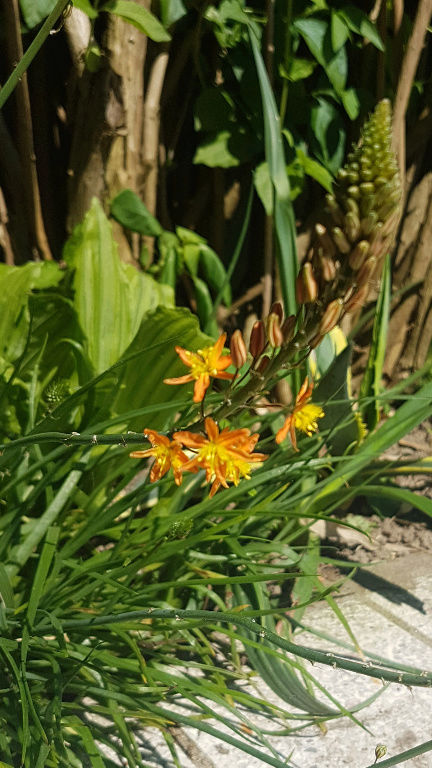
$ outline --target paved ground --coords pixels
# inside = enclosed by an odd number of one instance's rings
[[[362,649],[423,669],[432,670],[432,557],[428,554],[413,554],[373,566],[362,572],[357,581],[347,583],[338,599],[338,604],[343,611]],[[373,704],[359,714],[364,730],[346,719],[329,722],[325,735],[315,726],[306,730],[298,737],[281,737],[271,740],[280,757],[292,768],[365,768],[374,762],[376,744],[386,744],[389,757],[432,738],[432,689],[410,689],[400,685],[390,685]],[[185,768],[263,768],[263,762],[218,742],[206,734],[186,729],[179,734],[187,754],[180,750]],[[373,679],[315,664],[311,669],[318,680],[339,700],[349,707],[373,694],[381,683]],[[347,636],[339,621],[326,605],[315,605],[308,610],[305,620],[309,625],[347,642]],[[162,768],[175,768],[167,750],[155,731],[149,744],[147,737],[143,747],[143,756],[147,765]],[[432,768],[432,752],[411,759],[403,764],[411,768]],[[302,644],[330,649],[328,641],[318,640],[314,635],[306,634],[301,637]],[[264,694],[277,703],[276,696],[261,683]]]

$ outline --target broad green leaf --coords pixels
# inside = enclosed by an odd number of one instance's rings
[[[331,37],[332,47],[334,51],[338,51],[345,43],[349,35],[349,30],[343,18],[339,15],[337,11],[333,10],[331,12]]]
[[[134,419],[127,424],[129,429],[140,431],[146,428],[162,429],[172,415],[178,408],[178,401],[183,399],[192,403],[192,384],[176,385],[165,385],[163,379],[185,375],[190,370],[181,363],[175,349],[176,344],[193,351],[215,343],[201,332],[196,316],[186,309],[169,309],[161,305],[153,312],[147,314],[144,318],[136,338],[125,353],[124,358],[136,353],[137,357],[125,365],[124,372],[113,406],[113,411],[120,414],[139,409],[144,404],[148,406],[173,402],[172,412],[155,410],[151,415]]]
[[[81,327],[86,337],[86,351],[96,373],[104,371],[119,359],[135,336],[145,313],[161,303],[168,305],[173,304],[173,295],[169,287],[157,284],[151,277],[120,261],[110,225],[98,200],[94,199],[91,208],[67,242],[64,251],[64,258],[75,271],[73,284],[75,292],[74,302]]]
[[[200,251],[200,269],[206,282],[216,294],[222,290],[222,299],[228,307],[231,303],[231,291],[225,268],[217,254],[206,244],[202,244]]]
[[[140,198],[131,189],[126,189],[119,193],[112,201],[110,211],[112,216],[124,227],[146,236],[158,236],[162,234],[163,230],[159,223],[148,210]]]
[[[373,429],[379,421],[380,405],[379,398],[382,388],[382,380],[384,361],[387,344],[387,336],[390,312],[391,290],[391,266],[388,254],[385,260],[380,291],[376,307],[372,336],[368,359],[360,389],[359,401],[360,409],[369,429]]]
[[[212,133],[206,138],[197,149],[193,161],[194,164],[202,164],[211,167],[222,167],[224,168],[235,167],[244,162],[251,160],[259,150],[260,145],[258,139],[236,123],[232,123],[230,129]]]
[[[49,15],[56,5],[57,0],[20,0],[20,7],[23,18],[28,28],[31,29],[36,26]]]
[[[356,6],[348,5],[342,7],[338,13],[345,21],[349,29],[367,39],[377,48],[381,51],[384,51],[384,46],[376,25],[371,22],[366,13]]]
[[[358,117],[360,109],[360,101],[359,96],[356,89],[352,88],[348,88],[341,93],[341,99],[344,107],[347,113],[351,120],[354,120]]]
[[[260,199],[268,216],[272,215],[273,211],[273,185],[270,176],[268,164],[266,161],[258,165],[254,172],[254,182],[255,188]]]
[[[16,360],[22,353],[26,343],[29,326],[28,300],[30,292],[56,286],[64,278],[64,273],[55,262],[30,262],[23,266],[16,267],[0,264],[0,358],[9,361]]]
[[[342,165],[344,157],[346,136],[344,123],[336,106],[326,99],[320,96],[315,99],[316,101],[311,110],[311,128],[318,145],[316,153],[320,158],[331,173],[336,174]]]
[[[161,0],[160,5],[160,13],[163,26],[168,29],[172,25],[176,23],[181,18],[186,15],[187,11],[185,6],[181,0]]]
[[[209,290],[205,282],[200,278],[194,275],[192,278],[194,288],[197,312],[201,326],[205,332],[216,334],[217,332],[217,324],[215,319],[213,319],[213,304]]]
[[[104,3],[100,10],[112,13],[120,17],[137,28],[141,32],[145,34],[151,39],[156,42],[167,42],[171,40],[171,36],[165,29],[157,18],[148,10],[143,6],[136,3],[131,0],[110,0]]]
[[[324,166],[312,158],[306,155],[301,149],[297,149],[297,157],[303,166],[305,174],[316,180],[321,186],[329,192],[332,192],[332,184],[333,180],[332,176]]]
[[[352,351],[351,347],[347,346],[334,360],[323,376],[321,377],[313,395],[313,400],[321,404],[325,415],[319,422],[320,430],[331,430],[326,442],[333,455],[343,455],[348,447],[356,443],[359,438],[358,426],[352,408],[348,385],[349,381],[349,369]]]
[[[227,92],[219,88],[213,87],[202,90],[195,103],[194,116],[195,114],[195,131],[217,132],[229,129],[229,125],[233,118],[233,103],[231,98]]]
[[[316,67],[316,62],[312,60],[294,57],[289,63],[288,69],[281,63],[279,68],[279,72],[282,77],[291,81],[296,82],[307,78],[312,74]]]
[[[332,45],[330,29],[328,22],[320,19],[312,18],[306,19],[299,19],[294,22],[293,26],[296,31],[300,33],[312,54],[324,69],[337,94],[340,96],[345,87],[348,69],[348,62],[346,50],[343,46],[335,50]]]

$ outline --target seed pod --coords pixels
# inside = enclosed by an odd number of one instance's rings
[[[281,302],[277,301],[272,304],[270,311],[270,313],[273,313],[277,315],[281,324],[282,324],[283,320],[283,306]]]
[[[298,303],[304,304],[305,303],[312,303],[316,301],[318,294],[318,285],[314,273],[312,265],[310,262],[306,262],[302,267],[296,281],[296,295]]]
[[[357,290],[347,302],[344,307],[344,312],[347,314],[351,313],[362,307],[366,300],[369,293],[369,285],[365,284]]]
[[[252,355],[254,359],[258,358],[264,349],[266,344],[265,333],[264,326],[262,321],[256,321],[253,326],[251,333],[249,346],[249,350]]]
[[[247,360],[247,349],[241,332],[238,328],[232,335],[230,343],[230,351],[232,362],[236,369],[240,369],[244,365]]]
[[[271,312],[268,317],[266,322],[267,328],[267,336],[270,346],[273,348],[281,347],[284,341],[284,339],[280,324],[279,316],[275,313]]]
[[[285,345],[290,342],[293,338],[297,319],[295,315],[289,315],[285,320],[282,326],[282,332]]]
[[[328,305],[322,317],[319,328],[319,334],[324,335],[334,328],[337,324],[339,320],[343,307],[343,303],[341,299],[335,299]]]
[[[368,283],[374,272],[377,264],[377,260],[374,256],[370,256],[364,263],[360,269],[356,276],[356,283],[359,288],[364,285]]]
[[[360,269],[366,258],[369,251],[369,243],[365,240],[361,240],[355,247],[351,253],[349,257],[349,264],[352,270],[356,270]]]
[[[341,253],[345,254],[349,253],[351,249],[351,245],[340,227],[334,227],[332,230],[332,236],[337,248]]]

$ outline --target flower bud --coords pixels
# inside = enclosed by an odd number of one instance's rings
[[[377,260],[374,256],[370,256],[364,263],[360,269],[356,276],[356,281],[358,288],[368,283],[376,269]]]
[[[302,267],[297,277],[296,284],[296,296],[298,303],[311,303],[317,300],[318,292],[318,285],[314,273],[312,265],[310,262],[306,262]]]
[[[369,236],[373,230],[377,223],[378,219],[376,212],[372,211],[366,217],[361,220],[361,231],[364,236]]]
[[[319,254],[318,261],[322,277],[325,282],[331,282],[336,276],[336,266],[335,261],[331,258],[325,255]]]
[[[343,307],[343,303],[341,299],[336,299],[330,302],[323,314],[320,324],[319,329],[319,334],[324,335],[334,328],[337,324],[339,320]]]
[[[347,302],[344,307],[345,314],[348,314],[353,312],[362,307],[366,300],[369,293],[369,286],[370,285],[366,284],[357,289],[352,296]]]
[[[381,758],[385,756],[387,753],[387,748],[386,746],[382,744],[378,744],[375,749],[375,755],[376,761]]]
[[[238,328],[232,335],[230,343],[230,351],[232,362],[236,369],[240,369],[245,363],[247,359],[247,349],[241,332]]]
[[[252,355],[254,359],[258,358],[264,349],[266,344],[265,333],[264,326],[262,321],[256,321],[253,326],[251,333],[249,346],[249,350]]]
[[[352,270],[356,270],[360,269],[366,258],[369,251],[369,243],[365,240],[361,240],[355,247],[351,253],[349,257],[349,264]]]
[[[270,311],[270,314],[275,313],[278,317],[281,325],[283,321],[283,306],[281,302],[277,301],[272,304]]]
[[[351,249],[351,245],[340,227],[334,227],[332,230],[332,236],[335,244],[339,251],[343,254],[349,253]]]
[[[348,238],[351,243],[354,243],[357,239],[360,233],[360,221],[358,215],[351,211],[350,211],[345,215],[345,220],[344,229]]]
[[[297,320],[295,315],[289,315],[285,320],[282,326],[282,331],[284,343],[288,343],[293,339],[296,324],[296,320]]]
[[[270,346],[273,348],[281,347],[284,341],[284,337],[283,336],[280,324],[279,316],[275,313],[271,312],[267,319],[267,336]]]
[[[333,220],[338,226],[343,225],[344,216],[342,211],[334,196],[329,194],[326,197],[327,209]]]
[[[330,236],[328,235],[326,227],[319,223],[315,224],[315,231],[316,235],[325,255],[331,257],[336,255],[336,251],[335,246]]]

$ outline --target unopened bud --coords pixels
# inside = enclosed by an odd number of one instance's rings
[[[387,748],[386,746],[382,744],[378,744],[375,749],[375,757],[376,761],[381,758],[385,756],[387,753]]]
[[[355,247],[351,253],[349,257],[349,264],[352,269],[356,271],[362,266],[366,258],[369,251],[369,243],[365,240],[361,240]]]
[[[296,315],[289,315],[285,320],[282,326],[282,331],[284,342],[287,343],[291,341],[294,335],[295,328],[296,324]]]
[[[322,277],[325,282],[331,282],[336,276],[336,266],[335,261],[331,258],[325,255],[320,254],[318,258],[319,265]]]
[[[240,369],[245,363],[247,359],[247,349],[241,332],[238,328],[232,335],[230,343],[230,351],[232,362],[236,369]]]
[[[360,233],[360,223],[359,216],[350,210],[345,216],[345,220],[344,229],[351,243],[354,243],[357,239]]]
[[[329,194],[326,197],[327,209],[333,220],[339,226],[343,225],[344,216],[342,211],[334,196]]]
[[[336,250],[333,241],[329,235],[325,226],[318,222],[315,226],[315,231],[316,235],[325,255],[330,257],[336,255]]]
[[[329,304],[323,314],[319,328],[319,334],[324,335],[334,328],[337,324],[339,320],[343,307],[343,303],[341,299],[335,299]]]
[[[271,312],[267,319],[267,337],[271,347],[274,348],[281,347],[284,341],[284,338],[282,332],[278,315],[275,313]]]
[[[249,346],[249,350],[255,360],[261,354],[265,347],[266,343],[264,326],[262,321],[256,321],[253,326],[251,333]]]
[[[360,287],[368,283],[376,269],[377,260],[374,256],[370,256],[364,263],[360,269],[356,276],[356,282],[359,288]]]
[[[366,217],[361,220],[361,229],[363,236],[369,236],[373,230],[377,223],[378,219],[377,215],[375,211],[371,211]]]
[[[366,300],[369,293],[369,285],[365,284],[356,291],[345,305],[344,308],[345,313],[348,314],[353,312],[362,307]]]
[[[298,303],[311,303],[317,300],[318,292],[318,285],[314,273],[312,265],[310,262],[306,262],[302,267],[297,277],[296,284],[296,296]]]
[[[351,245],[344,233],[340,227],[334,227],[332,230],[332,236],[335,244],[339,251],[343,254],[347,254],[351,249]]]
[[[270,310],[270,314],[276,314],[279,319],[281,325],[283,321],[283,306],[281,302],[279,301],[275,301],[272,305]]]

